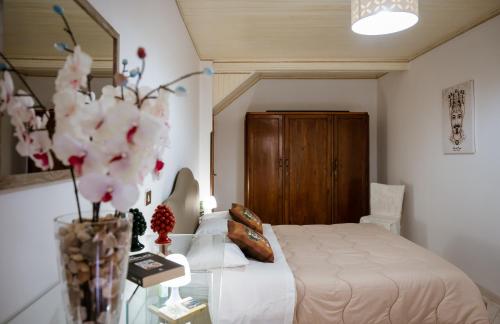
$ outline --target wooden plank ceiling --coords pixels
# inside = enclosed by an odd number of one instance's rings
[[[263,78],[377,78],[388,72],[407,70],[409,61],[420,55],[500,13],[500,0],[419,0],[420,20],[413,28],[394,34],[381,36],[364,36],[353,33],[350,28],[350,0],[175,0],[200,58],[212,61],[216,72],[213,97],[214,113],[220,112],[244,91]]]
[[[93,69],[94,75],[103,76],[111,76],[113,68],[113,38],[73,0],[4,0],[3,6],[4,14],[4,26],[3,44],[5,53],[17,68],[28,74],[35,75],[55,75],[56,71],[62,66],[67,54],[56,51],[53,45],[56,42],[65,42],[72,46],[69,36],[63,31],[64,25],[61,19],[53,12],[52,7],[56,3],[61,5],[79,43],[84,51],[90,54],[94,59]]]
[[[353,33],[350,28],[350,0],[177,0],[178,6],[201,59],[219,61],[331,61],[406,62],[464,31],[492,17],[500,12],[500,0],[420,0],[420,21],[415,27],[399,33],[383,36],[364,36]]]

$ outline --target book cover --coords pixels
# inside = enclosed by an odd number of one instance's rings
[[[168,260],[161,256],[148,252],[142,253],[130,256],[127,279],[145,288],[173,279],[184,276],[184,267],[181,265],[172,261]]]

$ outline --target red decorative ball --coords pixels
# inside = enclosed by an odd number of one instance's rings
[[[137,51],[137,54],[139,58],[144,59],[146,56],[146,52],[144,48],[143,47],[139,47]]]
[[[155,243],[160,244],[167,244],[171,241],[168,237],[167,234],[173,230],[175,223],[175,217],[172,211],[169,206],[163,205],[158,205],[154,212],[152,216],[151,223],[151,229],[155,232],[159,234],[159,236]]]

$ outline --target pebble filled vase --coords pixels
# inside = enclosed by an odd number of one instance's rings
[[[73,214],[59,217],[55,219],[55,233],[58,249],[59,272],[61,278],[66,317],[67,323],[101,323],[110,324],[119,323],[122,302],[122,298],[128,266],[128,259],[131,241],[132,216],[128,214],[124,217],[116,217],[112,214],[102,216],[96,223],[85,218],[81,223]]]

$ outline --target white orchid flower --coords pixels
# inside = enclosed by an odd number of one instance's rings
[[[95,133],[94,140],[101,142],[111,140],[116,138],[126,140],[127,135],[129,132],[133,132],[133,128],[137,127],[140,117],[140,112],[136,106],[130,103],[125,102],[121,102],[109,108],[106,113],[102,123]]]
[[[136,126],[135,131],[131,130],[128,132],[127,140],[129,144],[137,145],[142,148],[153,145],[158,142],[163,132],[168,131],[161,121],[149,114],[144,112],[140,112],[139,121]]]
[[[137,201],[139,195],[139,191],[136,184],[128,184],[107,175],[96,173],[90,173],[81,177],[79,183],[79,189],[81,194],[87,199],[92,202],[98,203],[99,202],[110,202],[118,211],[125,212]]]
[[[124,87],[116,87],[109,85],[102,87],[102,94],[98,101],[102,101],[105,106],[113,106],[123,101],[134,104],[136,103],[136,96],[134,92]]]
[[[81,88],[86,88],[87,84],[87,76],[91,70],[92,58],[81,50],[80,46],[75,46],[72,54],[68,55],[63,68],[59,70],[58,75],[55,82],[56,91],[60,91],[67,88],[70,88],[74,90],[77,90]]]
[[[37,131],[30,134],[33,141],[31,144],[34,148],[34,152],[31,157],[37,167],[45,171],[53,168],[54,164],[52,155],[50,151],[52,144],[48,131]]]
[[[72,89],[67,88],[57,92],[53,95],[53,100],[56,117],[58,121],[65,118],[70,118],[76,115],[81,107],[85,105],[85,96],[81,93]]]
[[[53,140],[53,145],[52,149],[56,156],[64,165],[68,165],[73,167],[77,175],[81,175],[93,172],[103,172],[105,169],[103,161],[103,156],[97,145],[90,141],[80,141],[67,133],[60,134],[55,134]]]
[[[14,94],[14,86],[12,78],[9,72],[5,70],[2,81],[1,79],[0,82],[0,113],[3,113],[7,108],[13,98]]]
[[[7,112],[11,118],[11,124],[17,129],[25,129],[25,124],[30,124],[34,121],[35,117],[35,111],[31,107],[35,104],[32,98],[28,96],[22,96],[20,97],[15,97],[11,99],[7,108]],[[22,90],[18,92],[24,95],[25,94]]]
[[[37,167],[43,170],[48,170],[52,168],[54,164],[52,155],[50,151],[52,144],[48,131],[35,131],[31,133],[23,132],[19,133],[16,129],[15,135],[18,137],[19,141],[16,146],[17,152],[22,156],[29,156],[34,162]]]
[[[169,102],[170,92],[165,90],[161,89],[158,92],[158,98],[145,100],[142,107],[141,106],[141,111],[147,112],[153,116],[156,117],[166,125],[168,126],[169,120]]]

